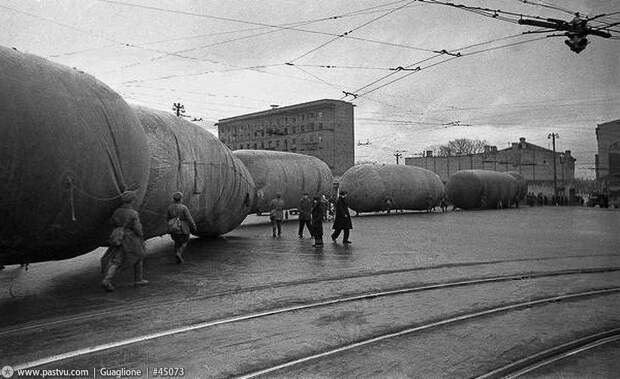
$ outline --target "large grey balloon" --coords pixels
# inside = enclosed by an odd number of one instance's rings
[[[233,153],[245,164],[252,176],[256,185],[256,199],[252,208],[252,212],[264,212],[268,210],[270,201],[280,192],[287,208],[296,208],[302,195],[307,192],[312,196],[322,194],[327,194],[331,191],[333,184],[332,174],[327,164],[316,157],[306,155],[287,152],[260,150],[238,150]]]
[[[512,203],[519,194],[519,184],[517,180],[514,176],[507,173],[485,170],[463,170],[456,173],[450,177],[446,186],[448,197],[456,207],[464,209],[488,209],[498,207],[500,200],[504,207],[508,207]]]
[[[88,252],[106,242],[110,232],[109,218],[116,207],[120,205],[119,194],[125,190],[137,190],[138,204],[145,192],[149,163],[145,134],[134,112],[117,93],[90,75],[36,56],[0,47],[0,264],[25,263],[68,258]]]
[[[250,210],[255,190],[253,179],[241,161],[235,157],[225,145],[209,132],[173,114],[138,106],[133,106],[148,137],[148,151],[151,158],[151,166],[147,189],[140,212],[146,238],[167,234],[166,210],[172,199],[172,194],[178,191],[184,194],[183,202],[188,206],[197,225],[196,235],[207,237],[221,235],[237,227],[245,218]]]
[[[348,192],[348,204],[350,208],[358,212],[380,211],[386,209],[386,200],[391,199],[393,209],[423,210],[427,208],[427,200],[436,206],[444,193],[444,187],[438,175],[428,170],[413,166],[386,164],[362,164],[354,166],[345,172],[340,180],[340,189]]]

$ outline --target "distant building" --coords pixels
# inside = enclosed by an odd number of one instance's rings
[[[269,110],[222,119],[217,122],[219,139],[232,150],[245,149],[275,150],[299,153],[314,156],[324,161],[330,168],[334,175],[341,175],[354,164],[354,134],[353,103],[336,100],[325,99],[283,107],[274,106]]]
[[[529,191],[537,193],[553,194],[554,151],[526,142],[526,138],[520,138],[519,142],[512,143],[510,148],[498,150],[496,146],[485,146],[485,153],[451,156],[433,156],[431,151],[427,151],[423,157],[405,157],[405,164],[425,168],[438,174],[443,182],[447,182],[450,176],[459,170],[481,169],[506,172],[513,171],[520,173],[528,183]],[[556,152],[555,156],[557,175],[557,180],[559,192],[569,195],[568,187],[572,187],[572,183],[574,179],[575,160],[571,155],[571,150],[563,152]]]
[[[620,120],[613,121],[597,125],[596,134],[598,149],[598,154],[595,155],[595,161],[596,179],[601,183],[602,187],[609,195],[611,202],[617,202],[620,197]]]

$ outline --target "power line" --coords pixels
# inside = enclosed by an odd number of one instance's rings
[[[84,29],[67,24],[48,18],[44,17],[25,11],[1,5],[0,4],[0,8],[6,9],[14,12],[24,14],[29,16],[35,18],[67,28],[101,39],[113,42],[122,46],[127,47],[140,49],[174,56],[176,54],[167,52],[157,49],[148,48],[139,46],[129,43],[120,41],[113,38]],[[103,0],[94,0],[97,1],[105,1]]]
[[[450,49],[450,51],[460,51],[467,50],[471,48],[493,43],[518,37],[522,36],[521,32],[520,34],[516,34],[498,38],[469,45],[460,48],[454,49]],[[398,73],[400,71],[395,71],[391,73],[383,76],[353,91],[355,94],[373,85]],[[405,66],[403,67],[408,69],[414,67],[418,67],[422,64],[435,58],[439,57],[443,55],[442,53],[437,53],[437,54]],[[412,74],[413,72],[409,73]]]
[[[180,55],[180,53],[184,53],[204,48],[216,46],[232,42],[272,33],[284,30],[294,30],[307,31],[309,30],[292,28],[289,26],[296,26],[307,25],[317,22],[364,14],[364,11],[371,10],[402,2],[398,1],[374,7],[366,8],[341,15],[334,16],[279,25],[273,25],[257,28],[253,28],[250,30],[263,29],[268,27],[277,28],[277,30],[272,30],[265,32],[257,33],[247,36],[240,37],[197,47],[169,52],[164,51],[162,55],[150,58],[149,60],[143,60],[119,67],[118,69],[123,69],[140,65],[147,63],[169,56],[197,61],[204,61],[217,64],[226,64],[221,62]],[[422,51],[433,51],[431,50],[408,45],[380,41],[364,38],[354,37],[346,35],[345,38],[371,43],[404,48]],[[337,36],[336,34],[316,31],[312,31],[322,35]],[[104,0],[96,0],[99,1],[106,1]]]
[[[391,10],[360,25],[329,40],[289,61],[289,62],[293,62],[302,58],[326,46],[331,43],[352,33],[364,27],[385,17],[406,7],[417,0],[412,0],[401,6]]]
[[[357,11],[353,11],[346,14],[301,21],[277,25],[278,26],[304,26],[325,21],[366,14],[363,11],[380,7],[375,5],[375,7],[367,8]],[[249,35],[227,40],[216,42],[206,45],[202,45],[197,47],[175,51],[175,53],[184,53],[197,50],[221,45],[246,39],[253,38],[264,35],[282,31],[287,29],[277,29],[264,32],[256,33]],[[244,29],[247,30],[262,30],[268,27],[257,27],[259,28]],[[163,57],[166,55],[162,55],[153,58],[149,61],[153,61]],[[402,0],[397,2],[399,3],[403,1]],[[377,13],[377,10],[372,11]]]
[[[461,57],[452,57],[436,63],[431,64],[427,66],[421,68],[420,70],[408,73],[400,77],[365,92],[361,94],[358,94],[358,97],[364,96],[375,91],[393,83],[401,80],[411,75],[438,65],[446,63]],[[547,36],[543,37],[507,44],[481,50],[470,53],[462,54],[462,56],[469,56],[476,55],[482,53],[505,48],[523,44],[537,41],[548,38],[546,37]]]
[[[283,25],[276,25],[258,22],[243,20],[227,17],[217,16],[170,9],[156,7],[111,0],[93,0],[96,1],[118,5],[145,9],[162,12],[186,15],[189,16],[199,17],[231,22],[240,23],[271,28],[309,33],[314,34],[332,36],[338,36],[338,34],[331,33],[307,29],[303,29],[295,27]],[[380,44],[395,45],[386,42],[346,36],[343,38],[347,38]],[[407,48],[414,48],[410,46]]]
[[[578,12],[573,11],[554,5],[550,3],[546,3],[541,0],[537,3],[531,2],[533,1],[523,0],[515,0],[517,1],[526,4],[543,7],[546,8],[560,11],[569,14],[574,15]]]
[[[300,67],[293,65],[294,67],[308,75],[325,84],[332,88],[333,88],[339,91],[341,87],[338,87],[335,85],[305,70]]]

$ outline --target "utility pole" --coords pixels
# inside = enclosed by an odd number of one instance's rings
[[[177,103],[173,103],[173,105],[172,110],[175,111],[177,117],[180,117],[182,113],[185,113],[184,105],[179,102]]]
[[[553,166],[554,188],[554,194],[555,200],[553,201],[557,202],[558,191],[557,186],[557,175],[556,154],[556,146],[555,142],[556,138],[560,138],[559,137],[558,133],[549,133],[548,135],[548,139],[552,139],[553,153]]]
[[[402,153],[407,151],[405,150],[396,150],[394,154],[394,155],[396,158],[396,163],[398,166],[399,162],[399,158],[402,157]]]

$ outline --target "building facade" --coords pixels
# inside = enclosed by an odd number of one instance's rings
[[[553,184],[554,176],[554,151],[526,142],[526,138],[520,138],[519,142],[512,143],[510,148],[499,150],[494,146],[485,146],[485,153],[451,156],[433,156],[431,151],[426,152],[423,157],[405,157],[405,164],[424,168],[437,173],[445,184],[451,175],[460,170],[481,169],[505,172],[510,171],[519,172],[528,183],[528,190],[536,193],[553,194],[554,190]],[[555,152],[555,160],[558,190],[568,195],[574,178],[575,160],[571,155],[570,149],[566,152]]]
[[[354,130],[353,103],[336,100],[325,99],[283,107],[273,107],[269,110],[222,119],[217,122],[219,139],[232,150],[245,149],[273,150],[299,153],[314,156],[325,162],[336,176],[341,175],[354,164]]]
[[[598,154],[595,155],[595,163],[596,177],[604,191],[608,193],[610,201],[615,204],[620,202],[620,120],[613,121],[597,125],[596,134],[598,149]]]

